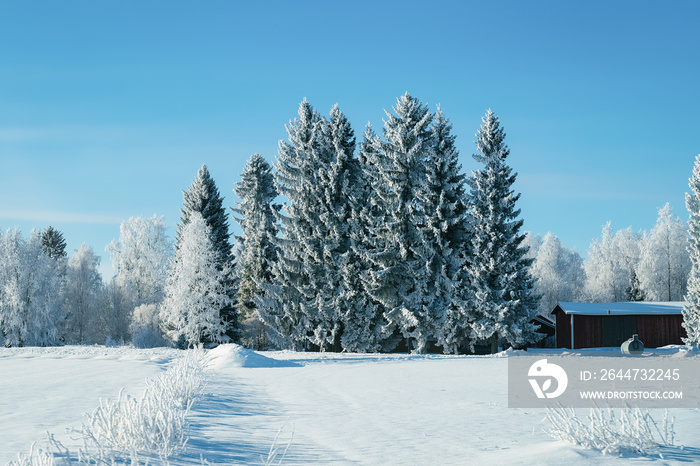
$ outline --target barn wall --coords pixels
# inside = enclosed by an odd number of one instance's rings
[[[602,321],[601,316],[591,315],[573,315],[574,319],[574,341],[575,349],[597,347],[602,346]]]
[[[554,311],[555,319],[555,330],[556,348],[571,348],[570,315],[566,315],[558,306]]]
[[[681,324],[683,320],[682,315],[637,315],[637,331],[639,338],[646,347],[654,348],[671,344],[683,345],[682,338],[687,337],[687,333]]]

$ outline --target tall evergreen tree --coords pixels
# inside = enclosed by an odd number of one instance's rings
[[[274,177],[278,193],[287,199],[278,217],[282,237],[278,240],[279,252],[273,267],[274,282],[269,286],[262,286],[265,295],[260,302],[260,313],[264,321],[273,331],[276,345],[282,347],[306,349],[318,326],[319,304],[326,304],[317,301],[317,291],[322,284],[321,266],[323,255],[323,237],[319,233],[319,218],[322,193],[318,178],[321,166],[328,163],[328,142],[324,134],[325,120],[305,99],[300,105],[297,118],[286,126],[290,142],[280,141]]]
[[[262,292],[258,283],[269,283],[272,277],[271,266],[276,259],[277,249],[275,242],[277,234],[275,214],[280,208],[274,204],[277,193],[271,167],[261,155],[256,153],[248,161],[234,191],[241,200],[233,210],[241,217],[235,219],[241,226],[242,236],[236,239],[240,247],[236,269],[238,285],[237,300],[238,312],[241,322],[243,342],[259,349],[266,345],[266,330],[257,313],[257,304]]]
[[[421,226],[420,233],[423,244],[418,250],[424,264],[425,276],[423,280],[425,285],[424,300],[429,317],[426,322],[430,327],[423,333],[435,337],[446,353],[458,352],[468,332],[469,324],[467,281],[464,271],[469,252],[470,229],[468,223],[465,187],[465,176],[461,172],[452,126],[439,107],[432,125],[432,140],[434,147],[427,157],[424,183],[418,191],[417,195],[421,210],[425,216],[425,223]]]
[[[393,327],[385,320],[385,307],[367,292],[367,286],[371,284],[370,270],[373,268],[375,247],[379,242],[376,236],[381,222],[381,209],[379,200],[373,187],[380,183],[378,169],[375,164],[378,160],[378,153],[381,149],[381,141],[368,123],[364,134],[364,138],[351,170],[354,181],[349,192],[351,211],[351,217],[348,223],[350,240],[350,248],[349,259],[344,267],[344,280],[348,306],[344,321],[345,327],[342,338],[343,348],[349,351],[363,352],[393,349],[396,344],[392,335]]]
[[[376,146],[367,152],[367,162],[372,168],[374,201],[378,216],[371,227],[373,240],[372,253],[368,255],[371,265],[367,275],[366,288],[371,297],[384,307],[386,319],[400,332],[410,351],[426,352],[434,322],[427,298],[425,265],[421,257],[422,238],[419,229],[426,224],[426,214],[421,209],[418,194],[423,184],[426,173],[425,163],[434,149],[430,124],[433,117],[419,100],[407,93],[398,99],[394,114],[387,112],[388,117],[384,126],[384,142],[372,141]]]
[[[349,315],[355,311],[352,301],[354,297],[354,290],[349,289],[348,275],[354,272],[348,268],[355,259],[351,248],[351,235],[352,207],[351,194],[357,181],[356,162],[354,155],[356,143],[353,130],[348,120],[336,104],[331,110],[327,128],[330,154],[329,163],[321,168],[319,180],[323,188],[323,212],[320,217],[325,238],[323,263],[326,286],[321,288],[322,299],[325,303],[323,319],[326,324],[319,328],[327,334],[316,335],[315,344],[326,346],[334,351],[340,351],[342,347],[342,337]]]
[[[276,167],[275,179],[279,193],[287,199],[283,213],[279,217],[283,234],[279,242],[280,252],[273,271],[277,283],[269,288],[269,298],[262,299],[263,311],[271,326],[279,335],[292,340],[280,344],[334,350],[340,350],[346,304],[346,297],[342,272],[350,246],[347,222],[351,214],[348,193],[355,141],[349,123],[337,106],[332,109],[330,121],[325,119],[304,99],[299,108],[299,117],[288,125],[289,142],[281,141]]]
[[[687,284],[687,293],[685,297],[685,304],[683,310],[683,325],[687,333],[687,337],[684,341],[689,345],[700,346],[700,154],[695,159],[692,175],[689,181],[691,192],[686,194],[686,206],[689,213],[688,225],[689,229],[689,252],[692,265]]]
[[[187,190],[183,192],[183,203],[180,220],[176,233],[176,246],[181,243],[184,228],[189,222],[192,215],[196,212],[200,214],[209,228],[211,241],[216,252],[216,261],[218,270],[223,273],[223,278],[222,286],[227,290],[230,298],[226,307],[221,309],[221,317],[226,326],[226,334],[234,340],[237,336],[237,317],[233,305],[236,293],[234,287],[234,281],[232,275],[232,248],[229,235],[227,213],[223,206],[223,200],[216,185],[209,172],[206,165],[202,165],[197,174],[196,178]]]
[[[472,260],[467,269],[474,300],[474,319],[472,323],[472,332],[477,339],[491,339],[491,352],[496,353],[500,337],[506,339],[510,344],[517,345],[532,341],[535,337],[535,326],[530,322],[536,314],[539,298],[533,291],[534,283],[529,270],[533,260],[526,257],[527,249],[522,246],[525,236],[519,233],[523,223],[519,216],[521,211],[515,207],[520,195],[511,190],[517,176],[505,161],[510,152],[504,142],[505,134],[496,115],[490,109],[483,118],[483,123],[477,134],[476,144],[478,153],[472,157],[485,166],[474,172],[468,180],[470,187],[470,211],[474,233],[472,240]]]

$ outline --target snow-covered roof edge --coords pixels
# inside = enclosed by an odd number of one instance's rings
[[[674,315],[681,314],[685,302],[645,302],[628,302],[594,303],[559,302],[557,307],[562,309],[565,314],[598,315]]]

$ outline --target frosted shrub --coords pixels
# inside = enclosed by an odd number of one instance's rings
[[[138,464],[140,454],[155,454],[161,459],[168,458],[183,448],[186,442],[185,432],[187,415],[193,402],[201,391],[204,382],[202,350],[191,350],[163,374],[149,382],[140,400],[120,393],[116,401],[106,399],[100,401],[100,405],[89,417],[88,423],[83,425],[79,432],[84,442],[84,449],[80,452],[81,460],[96,463],[109,463],[119,459],[129,458],[132,464]]]
[[[554,408],[547,408],[547,418],[551,423],[551,427],[548,431],[549,435],[556,439],[566,441],[586,448],[599,450],[605,454],[609,453],[616,454],[627,452],[648,455],[655,453],[660,445],[672,445],[674,437],[673,418],[669,420],[668,411],[665,412],[661,428],[657,424],[647,410],[633,409],[621,409],[618,414],[611,409],[603,410],[599,408],[591,408],[586,424],[578,418],[574,409]]]

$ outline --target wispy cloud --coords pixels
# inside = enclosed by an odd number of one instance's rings
[[[112,214],[84,212],[51,211],[29,210],[4,210],[0,209],[0,223],[6,220],[57,223],[62,223],[94,225],[118,225],[124,220],[123,216]]]
[[[133,137],[145,133],[142,129],[123,126],[93,125],[51,125],[47,126],[29,126],[25,127],[17,126],[0,127],[0,142],[14,143],[44,141],[59,142],[73,141],[94,142],[106,141],[110,142],[119,140],[125,137]]]

